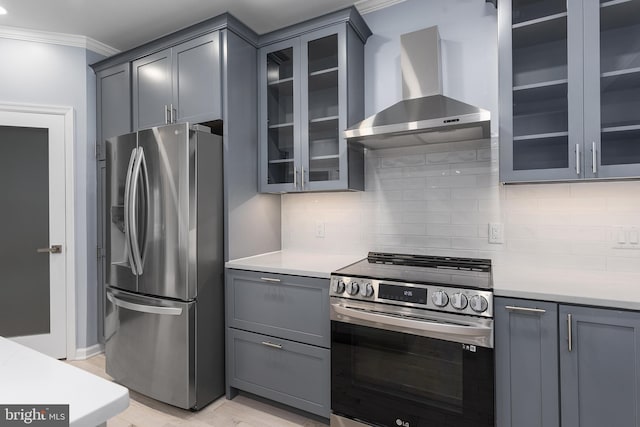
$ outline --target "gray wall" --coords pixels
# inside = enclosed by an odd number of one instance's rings
[[[0,102],[44,105],[67,106],[74,108],[75,120],[75,166],[76,170],[75,185],[76,315],[76,344],[79,349],[97,343],[96,293],[96,263],[95,250],[96,238],[95,193],[96,183],[93,153],[93,143],[95,139],[95,81],[89,63],[99,58],[93,53],[81,48],[0,38],[0,54],[3,59],[0,69]]]

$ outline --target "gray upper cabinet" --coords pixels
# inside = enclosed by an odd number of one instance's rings
[[[505,298],[495,298],[495,326],[497,427],[565,427],[640,426],[640,312],[635,312]]]
[[[218,31],[184,43],[174,47],[172,51],[173,79],[173,94],[175,113],[174,122],[189,122],[198,123],[222,118],[221,105],[222,100],[221,89],[221,73],[220,36]]]
[[[97,220],[98,224],[97,237],[98,254],[97,265],[97,276],[100,297],[98,303],[99,338],[102,343],[104,334],[103,325],[103,312],[105,305],[104,280],[105,276],[105,256],[104,249],[106,233],[104,215],[105,197],[105,139],[131,132],[131,77],[130,66],[129,62],[104,69],[96,73],[97,128],[96,145],[97,168],[96,172],[97,180]]]
[[[220,42],[219,32],[216,31],[136,60],[132,62],[133,74],[133,126],[137,130],[175,122],[204,122],[221,118],[221,89]]]
[[[371,33],[355,10],[347,9],[339,15],[323,17],[309,24],[303,24],[265,36],[260,40],[264,45],[259,52],[260,120],[260,191],[265,192],[284,192],[354,190],[364,190],[364,158],[362,149],[355,145],[348,146],[342,135],[344,129],[364,117],[364,44]],[[343,22],[326,25],[338,16]],[[315,25],[321,29],[309,30],[308,25]]]
[[[562,427],[640,426],[640,313],[561,305],[559,322],[560,328],[561,399]]]
[[[640,36],[640,9],[638,1],[558,0],[500,0],[499,15],[500,129],[500,178],[502,182],[561,181],[586,179],[639,177],[640,173],[640,77],[639,46],[631,41]]]
[[[171,49],[166,49],[133,62],[133,125],[135,130],[171,123],[170,117],[172,105],[171,54]]]
[[[593,0],[584,2],[584,20],[585,54],[584,58],[585,94],[585,128],[586,178],[640,177],[640,42],[640,1],[635,0],[619,1],[600,1]]]
[[[96,74],[97,92],[97,130],[98,158],[102,161],[105,157],[104,142],[107,138],[124,134],[131,131],[131,84],[130,63],[125,63],[101,71]]]
[[[501,298],[495,298],[496,308],[495,314],[496,400],[497,427],[559,427],[559,421],[557,304]]]

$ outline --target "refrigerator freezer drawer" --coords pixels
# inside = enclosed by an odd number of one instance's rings
[[[133,294],[109,288],[107,292],[105,331],[106,372],[117,382],[143,394],[178,407],[188,409],[196,406],[195,355],[195,336],[196,302],[181,302]]]

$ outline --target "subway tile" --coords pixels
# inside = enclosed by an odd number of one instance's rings
[[[421,236],[415,235],[408,235],[404,237],[403,244],[409,246],[415,246],[427,248],[451,248],[451,239],[446,237]]]
[[[505,195],[507,199],[535,199],[542,198],[546,199],[559,198],[569,198],[571,194],[571,184],[553,183],[555,184],[540,184],[518,185],[505,185]]]
[[[476,176],[472,175],[468,175],[466,176],[457,176],[435,177],[426,177],[426,183],[427,187],[434,188],[450,188],[471,187],[475,187],[477,183]]]
[[[428,164],[430,165],[403,167],[403,173],[404,177],[420,177],[443,176],[450,176],[450,166],[447,164]]]
[[[473,225],[443,225],[441,224],[435,225],[430,224],[426,226],[426,232],[427,236],[454,237],[478,237],[478,231],[477,226]]]
[[[388,168],[384,168],[378,169],[373,172],[373,176],[378,179],[381,180],[396,178],[403,178],[404,176],[403,172],[403,168],[399,167],[390,167]]]
[[[485,161],[476,161],[474,162],[466,163],[450,164],[451,175],[491,175],[491,162]]]
[[[498,215],[491,213],[487,212],[473,211],[463,211],[459,212],[451,212],[451,224],[487,224],[490,222],[501,222]]]
[[[446,224],[450,223],[450,213],[436,213],[414,212],[407,212],[402,215],[402,222],[409,224],[413,223],[428,224]]]
[[[454,163],[461,163],[470,162],[476,160],[477,156],[477,150],[466,150],[464,151],[454,151],[439,153],[428,153],[426,157],[427,163],[431,164],[438,163],[445,163],[449,164]]]
[[[393,168],[405,166],[409,166],[422,165],[426,163],[425,154],[414,154],[416,155],[411,155],[392,157],[382,157],[380,163],[380,167],[381,169],[394,167]]]
[[[477,149],[477,159],[480,160],[490,160],[493,158],[492,154],[494,150],[490,148],[485,148],[481,149]]]
[[[426,224],[403,224],[377,224],[377,234],[403,235],[424,235],[426,230]]]

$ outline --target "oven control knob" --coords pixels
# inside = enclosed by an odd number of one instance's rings
[[[333,289],[332,289],[335,294],[342,294],[345,290],[345,285],[343,281],[341,280],[336,280],[333,285]]]
[[[431,298],[434,305],[438,307],[444,307],[448,304],[449,300],[449,298],[446,292],[442,290],[438,290],[433,293]]]
[[[359,286],[358,283],[354,282],[350,282],[346,285],[346,289],[348,294],[353,296],[357,294],[359,290]]]
[[[482,313],[486,311],[488,307],[488,301],[484,297],[479,295],[475,295],[470,299],[469,304],[470,306],[473,311],[478,313]]]
[[[464,294],[460,293],[456,293],[451,296],[451,304],[454,308],[458,310],[462,310],[466,308],[468,303],[467,297]]]
[[[374,291],[374,289],[371,283],[364,283],[360,289],[360,295],[364,297],[370,297],[373,295]]]

